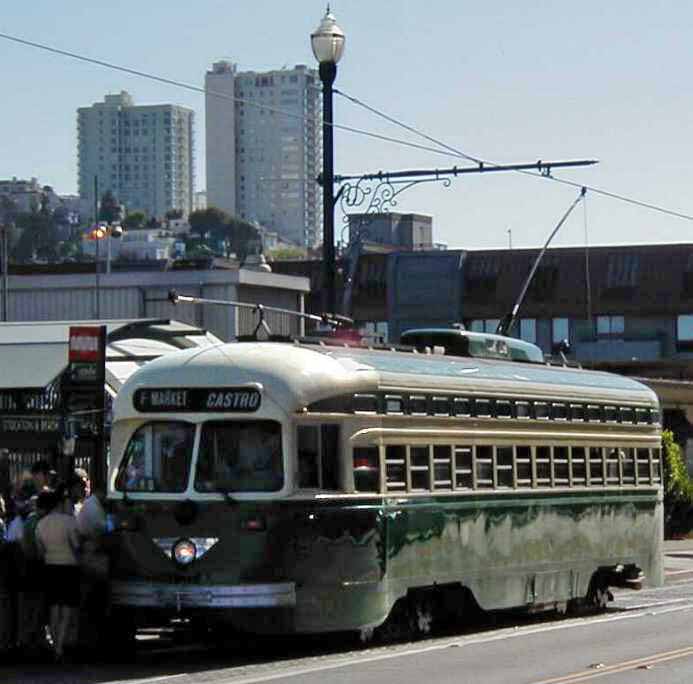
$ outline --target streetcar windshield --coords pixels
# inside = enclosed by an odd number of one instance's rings
[[[187,423],[170,421],[149,423],[139,428],[133,435],[129,441],[116,483],[116,488],[121,491],[180,493],[187,489],[194,441],[195,426]]]
[[[267,492],[280,490],[284,482],[281,441],[281,426],[278,422],[266,420],[254,421],[212,421],[205,423],[202,427],[195,479],[195,490],[201,492]]]

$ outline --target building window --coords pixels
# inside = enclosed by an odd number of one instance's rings
[[[529,285],[528,292],[529,298],[539,301],[543,301],[551,297],[557,288],[558,284],[559,266],[559,261],[556,256],[544,257],[544,258],[537,268]],[[529,274],[534,263],[534,259],[532,256],[527,272]]]
[[[536,332],[536,319],[526,318],[528,319],[520,319],[520,339],[535,344],[537,339]]]
[[[500,322],[500,319],[473,319],[470,324],[470,330],[473,332],[478,332],[495,333]]]
[[[487,295],[495,291],[497,283],[500,266],[498,258],[494,256],[478,256],[471,260],[465,271],[465,287],[470,295],[480,294]]]
[[[552,321],[552,344],[557,345],[564,341],[570,341],[569,328],[569,318],[554,318]]]
[[[623,253],[609,255],[608,261],[606,285],[606,290],[630,289],[634,288],[637,283],[639,267],[639,258],[637,254]]]
[[[677,316],[677,347],[679,351],[693,350],[693,314],[686,314]]]
[[[597,316],[597,335],[601,337],[609,336],[614,337],[619,336],[623,336],[625,327],[624,320],[624,316],[620,315],[604,315],[600,316]]]

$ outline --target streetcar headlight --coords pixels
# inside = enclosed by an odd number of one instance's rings
[[[176,562],[182,565],[187,565],[191,563],[195,560],[197,551],[193,542],[188,539],[182,539],[176,543],[173,549],[173,556]]]

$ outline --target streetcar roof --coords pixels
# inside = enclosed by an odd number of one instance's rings
[[[627,377],[598,371],[505,361],[342,346],[264,342],[240,342],[172,353],[150,362],[133,374],[123,387],[116,401],[116,419],[133,414],[133,394],[138,388],[233,387],[261,384],[263,395],[291,414],[314,402],[343,394],[383,390],[417,390],[433,392],[464,392],[519,396],[551,396],[571,401],[590,401],[599,400],[657,404],[656,394],[649,388]]]

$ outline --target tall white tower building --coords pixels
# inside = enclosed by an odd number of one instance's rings
[[[136,106],[132,98],[125,90],[118,94],[105,96],[104,101],[78,109],[78,183],[80,198],[90,209],[94,206],[95,177],[97,181],[99,197],[110,190],[120,203],[125,205],[129,211],[141,210],[151,217],[162,218],[169,209],[179,209],[186,215],[191,211],[193,187],[193,111],[185,107],[169,104],[145,106]]]
[[[221,61],[213,64],[212,69],[207,72],[205,80],[206,159],[207,199],[208,206],[214,206],[233,215],[237,214],[236,199],[236,152],[235,117],[236,109],[234,105],[236,68],[231,62]]]
[[[207,206],[216,206],[244,219],[257,222],[283,239],[299,245],[315,246],[322,238],[321,192],[316,180],[320,167],[321,153],[320,84],[317,72],[302,65],[268,72],[238,72],[230,62],[216,62],[206,76],[207,172]]]

